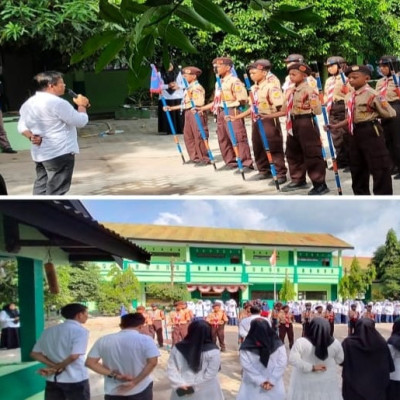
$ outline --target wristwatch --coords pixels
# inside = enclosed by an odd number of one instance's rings
[[[116,379],[117,373],[112,371],[111,373],[106,376],[113,379]]]

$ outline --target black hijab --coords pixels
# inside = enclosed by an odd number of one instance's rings
[[[394,371],[394,364],[389,349],[385,340],[379,332],[375,328],[375,322],[368,318],[361,318],[356,322],[354,335],[347,337],[342,344],[344,352],[344,358],[342,375],[343,379],[343,393],[345,398],[346,389],[349,388],[352,392],[356,392],[366,400],[376,400],[382,398],[389,383],[389,373]]]
[[[11,304],[15,304],[13,303],[9,303],[4,306],[3,309],[7,314],[10,318],[15,318],[19,317],[19,313],[17,309],[18,308],[12,309],[14,310],[10,309]]]
[[[267,367],[270,355],[276,351],[283,344],[276,333],[271,327],[268,321],[262,318],[255,318],[251,323],[249,332],[244,341],[240,347],[240,350],[246,350],[258,354],[260,357],[260,362],[266,367]]]
[[[392,333],[389,339],[388,340],[388,344],[390,344],[399,351],[400,351],[400,318],[397,318],[394,323],[392,329]]]
[[[330,335],[330,325],[328,321],[323,318],[318,317],[311,320],[309,327],[307,338],[312,344],[315,348],[315,356],[321,360],[325,360],[328,356],[328,347],[334,342],[334,338]]]
[[[171,71],[167,70],[162,66],[160,71],[161,77],[165,85],[169,85],[168,84],[176,81],[178,74],[178,72],[174,67]],[[175,90],[171,88],[167,88],[169,89],[166,89],[169,94],[173,94]]]
[[[183,356],[186,360],[191,370],[198,373],[201,369],[201,356],[203,352],[219,348],[212,341],[210,324],[203,320],[196,320],[191,322],[188,328],[188,333],[183,340],[175,345],[177,349]]]

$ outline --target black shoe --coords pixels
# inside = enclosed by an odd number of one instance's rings
[[[196,167],[200,167],[207,166],[211,164],[210,162],[202,161],[198,162],[193,166]]]
[[[13,154],[17,153],[17,151],[13,149],[10,146],[9,148],[5,148],[1,151],[4,153]]]
[[[234,173],[237,174],[241,174],[242,172],[245,173],[253,172],[254,170],[254,169],[251,165],[251,167],[244,166],[241,172],[238,168]]]
[[[277,179],[278,184],[281,185],[287,182],[287,178],[286,177],[282,177]],[[275,186],[275,181],[273,180],[267,185],[271,186]]]
[[[327,193],[330,191],[326,184],[327,183],[323,183],[313,187],[308,193],[308,195],[322,195]]]
[[[237,168],[237,165],[235,165],[227,164],[217,169],[221,171],[222,170],[233,170]]]
[[[304,189],[308,187],[308,185],[306,181],[298,182],[299,183],[291,181],[289,184],[282,188],[282,192],[288,192],[300,189]]]
[[[250,180],[257,181],[262,180],[269,179],[271,178],[271,174],[269,173],[257,173],[257,174],[250,178],[248,179]]]

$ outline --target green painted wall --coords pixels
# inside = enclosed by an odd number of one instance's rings
[[[186,246],[170,246],[166,245],[160,246],[155,246],[141,245],[144,249],[151,253],[151,259],[152,263],[165,262],[171,263],[171,261],[175,263],[181,263],[186,262]]]
[[[45,386],[45,379],[36,373],[37,370],[44,365],[35,362],[29,362],[25,363],[20,363],[16,365],[0,365],[0,399],[5,400],[23,400],[43,391]]]
[[[263,265],[270,266],[269,258],[270,258],[274,250],[263,250],[245,249],[245,257],[246,261],[251,263],[253,265]],[[277,251],[277,265],[290,265],[289,258],[289,251]]]
[[[241,264],[242,260],[242,250],[240,249],[209,248],[199,247],[191,247],[189,251],[190,253],[190,259],[193,263],[202,264],[208,264],[210,263],[215,265],[228,264]]]
[[[297,265],[300,266],[332,266],[332,257],[330,253],[310,252],[300,252],[300,250],[297,254]]]

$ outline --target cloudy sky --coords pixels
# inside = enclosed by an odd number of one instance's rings
[[[262,230],[320,233],[319,232],[329,233],[351,244],[355,247],[354,251],[347,251],[345,255],[371,256],[378,246],[384,244],[387,232],[392,227],[400,239],[400,200],[386,200],[370,198],[366,199],[349,199],[327,200],[319,198],[315,200],[304,199],[261,199],[243,198],[235,196],[212,199],[188,199],[170,198],[119,200],[84,200],[83,203],[94,218],[101,222],[139,223],[150,224],[217,227]]]

